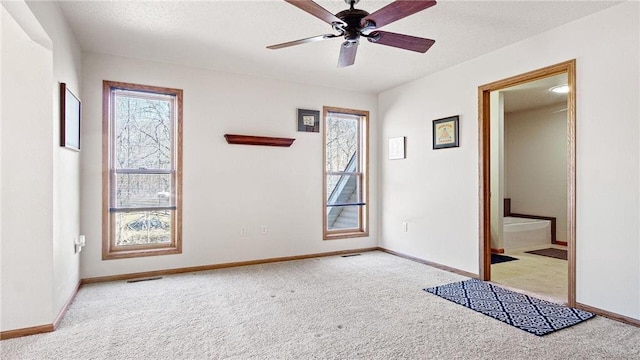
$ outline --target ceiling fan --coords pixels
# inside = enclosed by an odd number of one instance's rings
[[[414,0],[397,0],[370,14],[363,10],[353,8],[361,0],[344,0],[350,7],[349,9],[333,14],[311,0],[284,0],[287,2],[316,17],[330,24],[337,34],[326,34],[269,46],[268,49],[278,49],[313,42],[335,38],[342,37],[346,40],[341,46],[338,63],[338,67],[346,67],[354,64],[360,37],[366,38],[369,42],[424,53],[434,44],[434,40],[407,35],[377,30],[381,27],[436,5],[436,1]]]

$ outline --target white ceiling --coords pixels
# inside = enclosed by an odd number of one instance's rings
[[[568,78],[567,74],[561,74],[548,77],[518,85],[501,90],[504,94],[504,112],[506,113],[529,110],[557,105],[564,105],[558,107],[566,109],[567,103],[567,94],[551,92],[550,89],[556,86],[568,84]]]
[[[161,1],[77,1],[58,1],[84,51],[160,61],[228,72],[252,75],[365,92],[377,93],[479,56],[616,4],[611,1],[440,1],[436,6],[386,26],[381,29],[437,40],[426,55],[361,41],[354,67],[336,68],[341,38],[276,50],[265,49],[270,45],[332,32],[329,25],[281,0],[262,0],[256,1],[226,0],[193,1],[183,0]],[[319,4],[334,13],[347,8],[343,0],[318,0]],[[372,12],[392,1],[362,0],[356,7]]]

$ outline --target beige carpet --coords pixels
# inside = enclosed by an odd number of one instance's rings
[[[135,283],[117,282],[91,285],[83,287],[56,332],[1,341],[1,359],[296,359],[640,359],[640,329],[600,317],[544,337],[535,336],[425,292],[421,289],[464,279],[459,276],[380,252],[372,252],[353,257],[330,257],[169,276],[159,280]]]

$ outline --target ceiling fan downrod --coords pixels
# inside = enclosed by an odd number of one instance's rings
[[[354,5],[355,5],[361,0],[344,0],[345,3],[350,6],[351,9],[354,9]]]

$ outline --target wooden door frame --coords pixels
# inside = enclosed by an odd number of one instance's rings
[[[569,90],[567,98],[567,238],[568,260],[568,305],[573,307],[577,304],[575,299],[576,285],[576,260],[575,256],[576,226],[576,70],[575,72],[576,62],[575,59],[557,64],[487,84],[478,87],[479,165],[479,242],[480,266],[479,275],[481,280],[490,280],[491,276],[490,209],[490,92],[560,74],[567,73]]]

